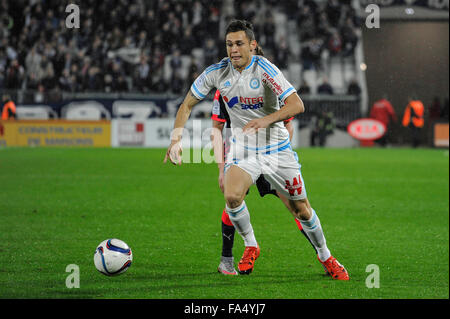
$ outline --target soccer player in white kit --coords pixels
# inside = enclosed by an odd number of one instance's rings
[[[171,142],[165,155],[164,162],[168,159],[174,164],[181,165],[181,141],[182,131],[193,107],[214,88],[218,88],[227,105],[232,126],[233,142],[225,163],[224,196],[226,203],[226,210],[234,226],[244,240],[245,250],[238,267],[241,274],[250,274],[260,253],[260,249],[256,240],[250,220],[249,212],[244,199],[248,188],[263,174],[272,187],[289,199],[294,217],[298,219],[318,253],[318,259],[325,267],[333,279],[349,280],[348,271],[330,254],[319,219],[307,198],[306,191],[296,153],[292,151],[288,132],[284,126],[283,121],[305,111],[303,103],[293,87],[285,78],[278,68],[262,56],[251,55],[257,46],[251,24],[245,21],[235,20],[228,25],[226,32],[226,44],[228,57],[209,67],[194,81],[189,92],[177,112]],[[284,107],[280,108],[279,99],[284,103]]]

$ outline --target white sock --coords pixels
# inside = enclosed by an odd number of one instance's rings
[[[230,220],[233,224],[237,232],[240,234],[244,241],[246,247],[250,246],[251,247],[257,247],[257,242],[254,233],[253,228],[250,222],[250,216],[244,200],[241,205],[235,208],[229,208],[226,204],[226,210],[229,216]]]
[[[312,216],[309,220],[303,221],[305,220],[299,220],[304,230],[308,236],[314,246],[317,250],[319,259],[323,262],[327,260],[331,255],[331,254],[326,244],[326,240],[324,236],[320,221],[313,208],[312,210]]]

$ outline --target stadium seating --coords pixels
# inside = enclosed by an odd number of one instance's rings
[[[0,9],[3,17],[14,21],[0,32],[0,92],[7,92],[14,96],[18,105],[48,104],[57,109],[70,102],[66,97],[70,94],[87,93],[116,96],[131,93],[143,94],[140,98],[162,96],[174,100],[185,93],[193,79],[206,67],[209,61],[218,61],[226,54],[222,40],[225,27],[231,18],[248,19],[253,23],[256,35],[268,58],[277,65],[286,63],[286,67],[279,67],[297,89],[305,80],[311,88],[311,93],[315,95],[323,77],[327,77],[336,94],[346,94],[349,81],[357,77],[355,50],[345,50],[351,43],[345,43],[346,35],[358,34],[358,18],[350,1],[339,1],[338,7],[335,0],[269,1],[198,0],[193,3],[187,0],[144,1],[132,0],[127,2],[111,0],[103,1],[88,0],[82,3],[89,9],[84,11],[80,29],[76,30],[63,27],[66,14],[64,5],[57,1],[36,0],[32,2],[1,2]],[[59,110],[57,116],[75,118],[107,118],[116,114],[109,105],[105,110],[100,107],[87,109],[79,108]],[[334,33],[342,38],[342,50],[331,54],[328,44],[329,35]],[[173,107],[162,108],[155,104],[148,117],[159,117],[173,116]],[[320,40],[314,43],[319,58],[311,62],[305,61],[304,52],[315,38]],[[280,62],[277,53],[281,50],[286,50],[285,58]],[[217,50],[216,54],[205,44],[211,40]],[[279,41],[286,41],[287,47],[282,49]],[[309,15],[302,15],[305,7],[309,8]],[[24,12],[24,20],[17,12]],[[314,23],[307,26],[308,19]]]

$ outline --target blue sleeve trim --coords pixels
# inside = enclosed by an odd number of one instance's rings
[[[280,95],[279,99],[282,100],[283,100],[287,93],[288,93],[294,90],[294,89],[295,88],[291,87],[285,91]]]
[[[196,97],[200,99],[203,99],[207,96],[203,94],[197,89],[197,88],[194,82],[192,85],[192,87],[194,90],[193,92]]]

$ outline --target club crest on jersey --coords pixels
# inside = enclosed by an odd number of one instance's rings
[[[249,84],[252,89],[258,89],[260,87],[260,83],[259,79],[255,78],[253,78],[251,79]]]
[[[285,180],[286,185],[285,187],[289,192],[290,196],[294,196],[297,191],[298,196],[299,195],[300,195],[302,191],[302,182],[301,177],[299,174],[297,178],[296,176],[293,180],[292,185],[289,180]]]

